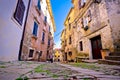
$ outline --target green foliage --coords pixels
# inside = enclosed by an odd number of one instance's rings
[[[6,66],[0,66],[0,68],[6,68]]]
[[[82,79],[85,80],[90,80],[92,79],[86,78]]]
[[[64,77],[65,79],[69,77],[68,75],[64,75]]]
[[[20,77],[15,80],[22,80],[24,79]]]
[[[40,65],[33,70],[38,73],[40,72],[44,72],[43,68],[44,66],[45,65]]]
[[[24,80],[28,80],[28,77],[26,76],[25,75]]]
[[[50,72],[51,71],[47,70],[42,69],[46,66],[44,64],[42,65],[40,65],[33,70],[37,73],[47,72],[45,73],[50,74]]]
[[[53,74],[52,76],[53,78],[57,78],[60,77],[56,74]]]
[[[91,70],[95,69],[97,69],[101,68],[94,65],[85,63],[72,63],[69,65],[73,65],[74,66],[83,68],[88,69],[93,69]]]
[[[28,77],[26,76],[22,78],[23,77],[20,77],[15,80],[28,80]]]

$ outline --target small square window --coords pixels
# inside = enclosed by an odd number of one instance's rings
[[[29,57],[33,57],[33,54],[34,50],[30,49],[29,53]]]

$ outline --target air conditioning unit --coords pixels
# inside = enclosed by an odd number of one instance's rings
[[[100,0],[94,0],[94,3],[100,3],[102,1]]]

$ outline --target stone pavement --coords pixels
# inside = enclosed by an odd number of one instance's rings
[[[70,65],[58,63],[54,63],[42,62],[38,62],[24,61],[26,62],[22,61],[13,61],[15,62],[10,62],[4,63],[6,62],[0,62],[0,80],[15,80],[17,78],[22,77],[22,78],[26,76],[28,76],[26,77],[30,79],[28,80],[120,80],[120,76],[106,75],[106,74],[102,72],[98,72],[93,70],[84,69],[79,67],[74,67]]]
[[[34,70],[32,69],[36,67],[40,64],[37,62],[38,63],[34,62],[28,62],[20,61],[22,62],[18,61],[13,61],[15,62],[0,62],[0,80],[14,80],[20,76],[27,73],[32,70]]]
[[[120,76],[118,76],[108,75],[102,72],[98,72],[93,70],[85,69],[78,67],[74,67],[70,65],[62,64],[57,63],[57,64],[68,68],[72,70],[78,71],[78,72],[83,74],[86,75],[92,76],[97,80],[120,80]],[[99,64],[98,63],[98,65],[99,65]]]

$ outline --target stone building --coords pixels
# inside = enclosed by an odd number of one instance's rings
[[[0,0],[0,61],[13,61],[18,60],[19,53],[19,49],[22,36],[24,25],[26,20],[27,12],[29,4],[29,1],[31,0]]]
[[[53,39],[55,28],[54,19],[52,13],[51,5],[50,4],[50,0],[31,0],[30,8],[28,14],[28,16],[25,28],[23,39],[21,50],[20,52],[21,56],[20,55],[21,60],[31,60],[46,61],[49,55],[51,55],[53,51],[53,47],[54,43]]]
[[[74,40],[76,39],[74,38],[73,40],[74,34],[75,36],[73,23],[74,19],[74,8],[72,7],[69,12],[67,17],[64,23],[65,27],[65,28],[62,34],[61,33],[61,38],[63,38],[62,41],[63,39],[62,44],[64,43],[65,48],[64,49],[64,60],[67,61],[65,60],[72,61],[75,59],[76,55],[76,51],[75,47],[76,49],[75,44],[76,44]],[[63,37],[64,35],[64,39]]]
[[[120,22],[119,24],[120,18],[120,1],[118,0],[72,0],[73,6],[74,4],[73,10],[74,8],[74,18],[73,22],[69,23],[70,24],[71,24],[74,29],[72,40],[74,41],[76,41],[72,44],[76,47],[78,55],[79,54],[87,54],[89,55],[89,59],[101,59],[102,57],[101,50],[109,50],[111,52],[119,52],[120,50],[120,26],[119,28]]]
[[[61,49],[57,48],[55,49],[54,50],[54,57],[53,58],[55,62],[62,62],[63,60],[63,55],[61,51]]]

